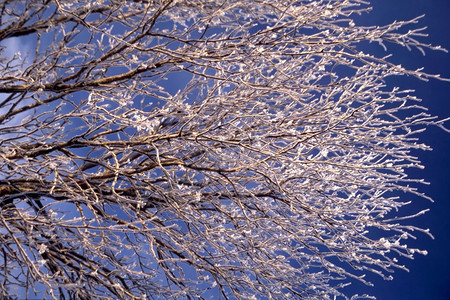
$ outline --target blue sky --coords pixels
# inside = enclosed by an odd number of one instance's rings
[[[395,272],[393,281],[385,281],[374,276],[370,277],[376,287],[367,287],[362,284],[353,284],[349,290],[360,294],[367,293],[383,300],[410,300],[421,299],[446,300],[450,299],[450,183],[450,134],[437,127],[429,127],[420,137],[421,141],[431,146],[435,150],[426,152],[416,152],[425,166],[425,170],[410,170],[410,176],[418,178],[423,177],[432,184],[425,186],[421,186],[421,191],[433,198],[434,203],[422,199],[404,195],[414,202],[407,208],[416,211],[429,207],[430,212],[409,222],[424,228],[429,228],[435,237],[434,241],[423,234],[417,234],[417,241],[409,241],[412,245],[428,250],[428,256],[417,255],[413,261],[404,260],[404,264],[410,269],[410,273],[400,270]],[[377,25],[384,25],[395,20],[406,20],[425,14],[417,27],[427,26],[428,37],[420,40],[424,42],[442,46],[450,51],[450,0],[380,0],[371,2],[371,6],[375,9],[369,14],[362,15],[358,24]],[[422,104],[429,108],[429,113],[443,119],[450,116],[450,82],[442,82],[435,80],[423,82],[413,78],[399,78],[392,81],[397,85],[406,88],[415,88],[417,96],[423,99]],[[423,65],[425,72],[439,74],[446,78],[450,78],[450,54],[438,51],[427,51],[426,57],[416,50],[411,51],[398,47],[391,47],[387,50],[393,53],[392,61],[400,64],[411,69],[417,69]],[[384,50],[379,46],[378,53],[382,54]],[[445,126],[450,129],[450,120]]]

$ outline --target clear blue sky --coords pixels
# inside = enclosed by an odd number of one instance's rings
[[[367,293],[383,300],[450,300],[450,134],[436,127],[429,127],[427,131],[420,136],[421,140],[432,147],[433,151],[416,153],[426,167],[424,170],[411,170],[410,174],[414,177],[423,177],[432,184],[428,186],[422,186],[421,190],[434,199],[434,203],[407,195],[402,196],[414,201],[408,209],[415,212],[428,207],[432,210],[411,222],[423,228],[429,228],[435,237],[434,241],[422,234],[418,234],[418,239],[411,244],[429,251],[427,256],[417,255],[414,261],[404,260],[403,262],[410,269],[410,273],[400,270],[395,271],[393,281],[384,281],[375,276],[371,277],[376,286],[372,288],[359,284],[353,284],[349,290],[360,294]],[[426,15],[417,26],[427,26],[428,38],[421,39],[421,41],[438,45],[450,50],[450,0],[371,0],[374,11],[361,17],[359,24],[383,25],[396,20],[407,20],[423,14]],[[429,108],[429,113],[438,116],[442,119],[450,116],[450,82],[440,82],[435,80],[425,83],[413,78],[402,78],[394,81],[400,86],[406,88],[415,88],[417,96],[423,99],[422,104]],[[426,56],[415,50],[410,52],[399,47],[390,47],[388,51],[393,51],[394,56],[392,60],[412,69],[423,66],[428,73],[440,74],[444,77],[450,78],[450,53],[428,51]],[[380,47],[377,51],[382,55],[384,50]],[[450,120],[445,126],[450,129]]]

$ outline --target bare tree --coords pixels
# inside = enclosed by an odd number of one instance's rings
[[[417,23],[418,19],[373,27],[358,26],[351,17],[369,10],[365,0],[142,0],[15,0],[0,3],[0,94],[0,287],[2,299],[22,295],[68,299],[197,299],[221,297],[225,299],[276,298],[326,299],[344,295],[339,291],[352,277],[364,282],[363,273],[374,272],[386,278],[393,268],[407,269],[397,259],[426,251],[409,248],[403,241],[413,236],[412,231],[427,231],[408,225],[405,214],[392,214],[409,201],[398,197],[398,191],[422,195],[404,170],[410,167],[421,167],[419,160],[410,154],[410,149],[429,149],[413,136],[429,124],[443,125],[425,113],[412,93],[384,85],[386,76],[411,75],[423,80],[440,76],[405,69],[370,53],[369,41],[388,46],[392,43],[419,50],[440,48],[421,43],[422,29],[403,31],[403,26]]]

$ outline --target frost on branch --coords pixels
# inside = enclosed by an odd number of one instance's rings
[[[136,298],[173,299],[217,298],[240,299],[267,297],[279,299],[325,299],[343,295],[340,290],[352,278],[366,282],[363,275],[371,271],[386,278],[395,268],[406,269],[397,259],[401,256],[410,258],[422,250],[408,248],[407,241],[417,231],[429,232],[408,225],[409,216],[402,214],[401,207],[408,203],[408,193],[421,195],[405,172],[408,167],[423,167],[410,149],[429,150],[413,136],[429,124],[443,125],[427,114],[411,92],[384,85],[386,76],[411,75],[423,80],[440,77],[391,64],[388,57],[381,58],[360,50],[364,42],[377,42],[388,50],[391,43],[418,49],[440,49],[420,42],[422,30],[403,30],[403,26],[417,23],[418,19],[373,27],[361,27],[351,18],[368,10],[365,0],[309,1],[231,1],[199,0],[173,1],[148,0],[140,1],[18,1],[1,1],[0,52],[0,262],[0,289],[2,298],[25,293],[30,297],[82,299]]]

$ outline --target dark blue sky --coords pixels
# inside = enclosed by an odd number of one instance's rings
[[[435,237],[434,241],[423,234],[417,233],[418,239],[407,243],[428,250],[428,256],[417,255],[413,261],[407,260],[402,261],[410,269],[410,273],[400,270],[395,271],[393,281],[384,281],[374,276],[370,276],[376,287],[367,287],[362,284],[354,284],[349,288],[352,292],[361,294],[366,293],[373,295],[382,300],[428,300],[450,300],[450,161],[450,134],[437,127],[430,127],[420,137],[422,141],[431,146],[435,150],[426,152],[416,152],[425,166],[425,170],[410,170],[410,175],[417,178],[422,177],[432,184],[425,186],[421,186],[421,190],[436,201],[432,203],[424,199],[402,195],[413,202],[408,209],[416,211],[429,207],[430,212],[409,222],[423,228],[429,228]],[[366,14],[361,17],[359,24],[384,25],[395,20],[406,20],[425,14],[417,27],[427,26],[428,38],[424,38],[419,41],[442,46],[450,51],[450,0],[378,0],[371,3],[374,9],[370,14]],[[427,83],[416,79],[403,77],[395,80],[395,84],[405,88],[414,88],[418,97],[423,99],[422,104],[429,108],[429,113],[443,119],[450,116],[450,82],[441,82],[433,79]],[[393,53],[392,61],[400,64],[411,69],[416,69],[423,66],[428,73],[441,74],[442,77],[450,78],[450,54],[438,51],[426,51],[426,57],[416,50],[411,51],[398,47],[388,47],[388,51]],[[381,47],[376,52],[383,54]],[[450,120],[445,126],[450,129]]]

